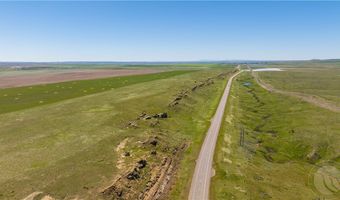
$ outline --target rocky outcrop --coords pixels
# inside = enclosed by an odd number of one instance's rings
[[[112,199],[127,200],[131,199],[142,200],[155,200],[163,198],[166,193],[170,187],[170,182],[174,173],[181,154],[187,146],[185,144],[180,147],[175,147],[170,155],[165,155],[159,157],[161,162],[150,163],[144,158],[139,160],[134,166],[127,170],[114,180],[112,184],[104,189],[101,193],[104,199]],[[147,140],[146,144],[154,143],[153,137],[152,140]],[[155,150],[152,150],[151,153],[154,156],[158,156]]]

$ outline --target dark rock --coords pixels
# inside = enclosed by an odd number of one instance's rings
[[[123,194],[123,190],[120,190],[116,191],[117,196],[121,197]]]
[[[130,152],[125,152],[124,155],[126,157],[130,156]]]
[[[169,115],[165,112],[163,113],[159,113],[154,115],[153,117],[156,118],[167,118],[168,116]]]
[[[258,137],[257,142],[258,144],[262,144],[263,143],[263,139],[259,138]]]
[[[154,136],[149,138],[145,141],[141,143],[144,145],[151,145],[156,146],[158,143],[159,138],[156,136]]]
[[[152,138],[150,141],[150,144],[154,146],[156,146],[158,144],[158,140],[156,138]]]
[[[159,114],[161,118],[168,118],[168,114],[166,113],[163,113]]]
[[[177,96],[175,99],[175,101],[178,101],[182,99],[182,97],[181,96]]]
[[[137,162],[137,168],[142,169],[147,165],[147,161],[143,159]]]
[[[172,107],[178,105],[180,103],[178,101],[174,101],[170,103],[169,106],[170,107]]]
[[[131,180],[135,180],[140,178],[140,174],[138,170],[135,168],[134,169],[132,172],[128,173],[127,178],[127,179]]]

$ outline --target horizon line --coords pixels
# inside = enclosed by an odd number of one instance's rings
[[[246,61],[244,62],[250,61],[261,62],[272,61],[270,62],[277,61],[319,61],[336,60],[340,60],[340,58],[328,58],[324,59],[312,58],[310,59],[225,59],[217,60],[219,59],[213,60],[215,59],[189,60],[176,60],[172,61],[166,60],[152,60],[154,61],[149,60],[145,61],[137,60],[118,60],[114,61],[104,60],[96,60],[92,61],[86,60],[73,60],[53,61],[0,61],[0,63],[188,63],[207,62],[205,63],[214,62],[239,62]]]

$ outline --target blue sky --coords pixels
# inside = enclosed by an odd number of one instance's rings
[[[203,60],[252,60],[316,59],[340,58],[340,2],[0,2],[0,61],[180,61]]]

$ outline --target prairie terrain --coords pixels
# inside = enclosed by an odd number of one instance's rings
[[[71,69],[57,70],[59,69],[51,70],[28,70],[12,71],[8,71],[0,73],[0,88],[5,88],[25,86],[41,84],[55,83],[76,80],[96,79],[101,78],[121,76],[135,75],[140,74],[147,74],[156,73],[162,71],[159,69],[146,69],[95,69]]]
[[[146,199],[165,195],[172,199],[182,199],[186,197],[197,154],[203,138],[227,80],[234,68],[217,68],[167,72],[155,74],[67,82],[5,89],[1,89],[1,106],[0,123],[0,199],[20,199],[26,197],[40,199],[48,196],[58,199],[84,198],[89,199],[135,199],[139,197]],[[19,94],[22,102],[17,104],[10,99],[5,98],[4,94]],[[53,96],[45,95],[45,90],[52,91],[56,90],[61,95]],[[75,83],[69,92],[63,93],[67,85]],[[35,104],[45,98],[48,103]],[[110,83],[105,91],[100,89]],[[89,92],[84,94],[84,89]]]
[[[339,86],[340,74],[340,67],[332,67],[328,66],[320,65],[320,67],[308,68],[282,68],[285,70],[277,74],[276,72],[261,73],[259,74],[261,79],[275,88],[278,89],[290,92],[295,92],[302,93],[308,95],[312,95],[320,97],[333,103],[338,106],[340,106],[340,90]],[[287,66],[280,66],[285,67]]]
[[[167,78],[173,76],[190,72],[191,71],[173,71],[154,74],[133,76],[113,77],[101,79],[72,81],[50,84],[35,85],[22,87],[0,89],[0,113],[5,113],[52,103],[64,100],[102,92],[138,83]]]
[[[204,137],[228,79],[236,71],[233,65],[183,65],[169,67],[173,71],[85,80],[75,80],[57,83],[43,84],[0,89],[0,199],[41,199],[45,198],[68,199],[186,199],[189,191],[196,160]],[[274,64],[267,67],[279,67],[285,71],[244,72],[234,80],[215,152],[214,164],[215,176],[213,177],[210,194],[212,199],[315,199],[319,198],[336,199],[339,194],[340,144],[340,114],[334,110],[310,102],[300,96],[325,101],[335,106],[339,106],[339,69],[333,64],[322,68],[310,67],[300,64],[295,67],[291,64]],[[150,70],[163,70],[159,65]],[[0,76],[11,76],[10,71]],[[23,69],[23,76],[30,76]]]
[[[339,183],[340,179],[340,153],[339,149],[340,141],[340,114],[305,101],[299,98],[275,92],[271,92],[259,86],[249,71],[240,75],[234,83],[231,93],[231,97],[226,112],[224,126],[221,130],[214,159],[216,174],[213,178],[211,190],[211,198],[217,199],[338,199],[340,190]],[[280,66],[270,65],[270,67],[279,67],[285,70],[281,72],[256,72],[261,79],[280,90],[290,92],[297,92],[324,98],[334,103],[339,103],[340,80],[338,68],[293,68],[284,68]]]

